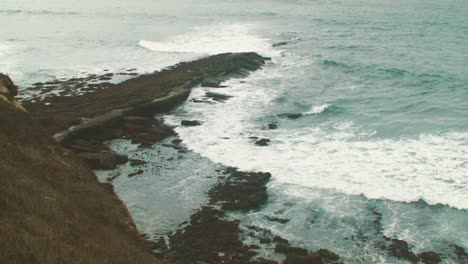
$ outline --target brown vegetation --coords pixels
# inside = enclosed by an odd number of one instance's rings
[[[74,154],[58,145],[50,136],[46,135],[38,122],[26,113],[14,110],[10,105],[0,101],[0,247],[0,263],[154,263],[159,263],[152,253],[143,246],[132,220],[125,207],[113,192],[111,185],[100,184],[90,169]]]

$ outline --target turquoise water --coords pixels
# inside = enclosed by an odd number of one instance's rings
[[[154,71],[178,62],[223,52],[254,51],[272,58],[272,62],[245,80],[227,81],[229,88],[217,91],[235,96],[222,104],[205,105],[188,102],[165,118],[176,126],[182,119],[192,118],[204,121],[204,126],[176,129],[188,148],[215,162],[250,170],[270,171],[274,175],[269,187],[271,200],[263,210],[240,216],[245,224],[273,225],[265,220],[265,215],[275,214],[293,219],[285,225],[272,226],[275,231],[297,244],[313,249],[328,247],[346,257],[346,263],[396,263],[374,247],[373,243],[381,234],[407,240],[415,251],[434,250],[445,253],[445,263],[452,263],[450,244],[468,246],[468,2],[459,0],[440,1],[430,0],[388,1],[353,0],[345,1],[207,1],[99,1],[44,1],[40,2],[3,0],[0,9],[2,32],[0,39],[0,71],[9,73],[24,89],[33,82],[124,68],[137,68],[141,73]],[[271,138],[270,147],[256,147],[250,136]],[[378,231],[371,224],[376,212],[383,216]],[[201,97],[210,89],[196,88],[191,97]],[[278,130],[266,130],[268,123],[278,123]],[[286,118],[290,113],[302,115],[297,119]],[[364,234],[368,239],[354,239],[358,234]]]

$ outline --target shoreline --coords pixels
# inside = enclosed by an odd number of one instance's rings
[[[140,144],[140,148],[149,148],[154,144],[174,134],[173,130],[162,122],[153,118],[154,114],[166,112],[185,101],[189,95],[191,88],[199,85],[218,88],[222,82],[230,78],[241,78],[258,69],[265,63],[266,59],[254,53],[216,55],[192,62],[182,63],[157,73],[137,77],[116,85],[73,97],[62,96],[48,97],[41,101],[26,101],[24,105],[34,119],[46,127],[46,133],[68,149],[72,150],[87,163],[90,169],[111,169],[128,162],[138,165],[147,161],[132,160],[113,151],[105,145],[104,141],[122,138],[129,139],[134,143]],[[239,172],[234,168],[225,167],[224,176],[209,192],[210,201],[192,214],[190,224],[179,230],[170,238],[173,247],[160,255],[172,263],[254,263],[274,264],[278,261],[262,259],[252,260],[259,245],[243,245],[239,238],[239,221],[223,219],[227,211],[246,211],[258,209],[268,198],[266,187],[270,175],[266,173]],[[275,251],[287,257],[283,263],[339,263],[339,256],[323,248],[314,253],[302,248],[291,247],[286,239],[274,235],[259,227],[252,226],[253,232],[265,234],[264,238],[275,245]],[[410,251],[406,242],[400,240],[384,237],[390,255],[412,261],[424,261],[427,255],[431,261],[439,257],[431,253],[419,256]],[[164,251],[164,244],[145,239],[144,242],[148,248]],[[90,81],[82,80],[52,81],[54,86],[66,85],[73,89],[71,84]],[[193,120],[188,120],[186,125],[195,124]],[[285,221],[288,219],[274,219],[271,221]],[[153,90],[158,86],[158,92]],[[220,241],[229,241],[224,244]]]

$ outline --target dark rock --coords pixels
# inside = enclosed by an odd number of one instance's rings
[[[324,264],[320,255],[316,253],[312,253],[304,256],[300,255],[290,254],[287,255],[285,260],[284,260],[283,264]]]
[[[402,240],[394,239],[390,239],[386,237],[384,237],[388,240],[390,240],[390,244],[388,247],[388,254],[395,257],[408,260],[414,263],[418,262],[418,257],[412,252],[409,249],[407,242]]]
[[[303,116],[302,115],[301,113],[294,113],[292,114],[287,114],[287,118],[292,119],[297,119]]]
[[[131,177],[142,174],[145,172],[143,170],[139,170],[135,172],[128,175],[128,177]]]
[[[457,256],[459,261],[460,260],[462,262],[464,261],[465,263],[468,262],[468,254],[465,250],[465,249],[459,246],[453,244],[455,253]]]
[[[147,164],[147,162],[139,159],[130,159],[129,162],[130,160],[130,165],[133,166],[138,166],[142,165]]]
[[[288,240],[276,235],[275,237],[274,235],[273,241],[277,243],[288,245],[289,243],[289,241]]]
[[[278,125],[274,123],[270,123],[272,124],[268,124],[268,128],[274,130],[272,129],[277,129],[278,127]]]
[[[283,224],[289,222],[289,219],[280,218],[273,216],[267,216],[266,218],[270,221],[274,222],[278,222]]]
[[[251,261],[247,264],[278,264],[278,262],[273,260],[270,260],[262,258],[258,258],[257,260]]]
[[[271,140],[267,139],[263,138],[264,139],[257,140],[255,143],[256,145],[261,146],[268,146],[268,145],[270,141]]]
[[[213,78],[207,77],[205,77],[202,82],[201,85],[203,87],[220,88],[225,87],[220,85],[221,81]]]
[[[324,260],[331,261],[335,261],[339,259],[340,257],[339,255],[327,249],[320,249],[315,253],[318,253]]]
[[[201,121],[193,120],[182,120],[181,123],[182,126],[197,126],[202,125],[202,122]]]
[[[183,142],[182,141],[181,139],[175,139],[171,141],[173,144],[177,145]]]
[[[272,174],[259,172],[255,173],[251,172],[242,172],[235,170],[231,170],[227,169],[227,173],[231,174],[227,180],[216,185],[209,193],[211,200],[211,204],[215,204],[219,202],[222,204],[222,208],[226,210],[241,210],[245,211],[257,208],[267,200],[268,196],[265,185],[270,178]]]
[[[440,256],[439,254],[433,251],[428,251],[426,252],[425,252],[418,254],[418,256],[424,264],[436,264],[440,262],[441,261]]]
[[[206,97],[211,98],[216,101],[221,102],[228,100],[230,98],[232,98],[232,96],[227,95],[219,93],[211,92],[207,92],[205,93]]]
[[[275,252],[277,252],[285,254],[292,254],[296,255],[305,256],[308,254],[308,251],[305,249],[297,247],[291,247],[287,245],[279,244],[281,245],[276,245],[275,250]]]
[[[282,42],[277,42],[272,45],[274,47],[283,46],[288,44],[288,42],[284,41],[280,41]]]

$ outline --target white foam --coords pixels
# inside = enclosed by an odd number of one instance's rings
[[[256,52],[265,56],[274,56],[279,54],[279,51],[273,49],[269,40],[256,35],[250,32],[256,27],[249,24],[219,24],[201,27],[195,27],[193,31],[189,33],[172,37],[164,41],[156,41],[140,40],[139,45],[149,50],[162,52],[185,53],[207,54],[210,55],[229,52]]]
[[[431,204],[446,204],[455,208],[468,209],[468,132],[456,132],[440,134],[423,134],[416,138],[386,139],[372,139],[373,131],[363,131],[360,127],[349,121],[335,124],[333,132],[323,130],[321,127],[293,128],[280,127],[276,130],[262,130],[261,125],[255,123],[256,118],[267,115],[276,91],[269,88],[262,88],[256,80],[266,78],[275,72],[267,67],[264,71],[256,72],[244,83],[228,82],[229,88],[222,91],[234,97],[221,104],[208,105],[189,102],[185,104],[177,115],[168,116],[167,120],[175,125],[185,118],[191,118],[202,120],[204,124],[198,127],[177,127],[177,131],[189,148],[214,161],[246,170],[259,170],[272,172],[275,181],[309,187],[325,189],[333,189],[346,194],[358,195],[362,194],[371,199],[387,199],[407,202],[422,199]],[[267,147],[256,147],[250,136],[270,138],[272,143]],[[312,113],[320,113],[326,109],[325,104],[311,109]],[[201,96],[206,89],[201,87],[191,97]]]
[[[309,111],[304,114],[318,114],[323,112],[328,108],[329,108],[330,105],[326,103],[318,106],[315,106]]]

